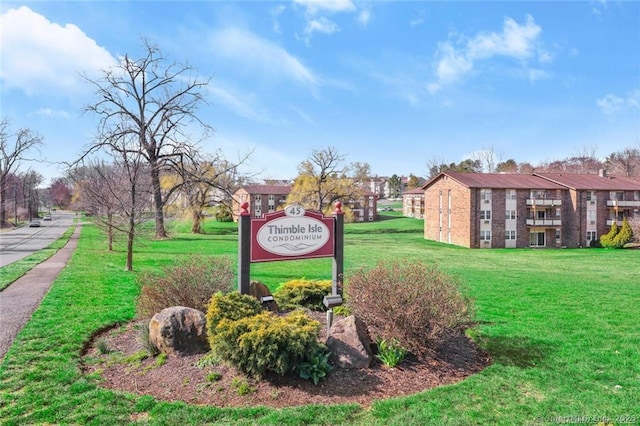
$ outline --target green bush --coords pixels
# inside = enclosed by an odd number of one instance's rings
[[[613,246],[616,248],[622,248],[629,242],[633,239],[633,232],[631,227],[627,220],[627,218],[625,217],[619,230],[617,234],[613,239]]]
[[[267,311],[256,315],[236,320],[224,319],[219,322],[214,333],[210,334],[210,345],[212,351],[244,373],[259,378],[269,371],[281,375],[293,371],[298,364],[318,352],[320,345],[317,339],[321,325],[318,321],[312,319],[301,311],[295,311],[285,316],[279,316]]]
[[[216,207],[214,215],[215,219],[219,222],[232,222],[233,220],[233,216],[232,211],[230,207],[225,205],[220,205]]]
[[[326,308],[323,303],[324,297],[331,293],[332,280],[320,280],[316,281],[300,279],[286,282],[273,294],[278,305],[281,310],[286,311],[302,307],[315,311],[324,311]]]
[[[458,333],[473,320],[474,315],[472,302],[460,292],[460,283],[455,278],[441,271],[435,266],[422,263],[396,260],[379,262],[372,270],[360,269],[351,275],[345,288],[347,303],[352,313],[363,320],[367,325],[372,335],[382,339],[397,338],[400,345],[418,356],[427,355],[435,349],[442,338],[451,333]]]
[[[222,320],[227,320],[234,321],[253,316],[262,312],[262,308],[259,301],[252,296],[242,294],[234,291],[226,294],[219,292],[213,295],[210,300],[206,314],[208,340],[211,340],[213,335],[216,333],[216,329]]]
[[[616,222],[614,221],[612,224],[610,229],[608,233],[601,236],[600,241],[601,246],[605,248],[613,248],[614,246],[614,240],[618,232],[618,227]]]
[[[234,271],[231,259],[224,257],[213,257],[197,255],[192,255],[174,265],[163,268],[160,273],[143,272],[138,279],[142,291],[137,302],[138,315],[142,317],[150,317],[164,309],[173,306],[183,306],[205,311],[208,303],[212,295],[220,291],[230,291],[234,285]]]

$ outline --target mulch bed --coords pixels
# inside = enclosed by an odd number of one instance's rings
[[[376,400],[418,393],[435,387],[459,382],[470,375],[480,371],[490,364],[490,358],[469,339],[462,335],[449,338],[431,358],[424,360],[409,356],[395,368],[388,368],[376,359],[369,369],[335,369],[316,385],[293,374],[284,376],[269,375],[259,381],[249,378],[227,365],[199,367],[197,362],[205,355],[169,356],[163,365],[159,365],[156,358],[148,358],[139,362],[123,360],[145,349],[140,329],[147,324],[138,321],[103,331],[95,335],[84,351],[82,359],[82,370],[86,375],[94,374],[98,376],[102,387],[142,395],[150,395],[162,401],[183,401],[189,403],[225,407],[267,406],[276,408],[315,404],[332,404],[355,403],[366,407]],[[324,314],[317,317],[323,323]]]

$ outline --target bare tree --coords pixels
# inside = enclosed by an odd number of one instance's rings
[[[6,217],[6,210],[7,192],[10,173],[16,173],[17,169],[22,161],[32,161],[33,159],[26,156],[33,149],[42,144],[42,138],[26,128],[20,129],[14,134],[11,134],[9,128],[9,121],[3,118],[0,122],[0,222],[0,226],[4,226],[7,224]]]
[[[503,155],[496,152],[492,145],[488,147],[481,149],[475,152],[470,155],[470,159],[476,163],[480,164],[480,168],[481,172],[486,173],[494,173],[498,164],[502,162]]]
[[[187,161],[174,168],[178,171],[179,182],[171,186],[179,190],[176,194],[183,195],[192,219],[192,227],[191,232],[197,234],[202,233],[202,224],[204,220],[204,208],[211,204],[222,204],[231,199],[232,194],[243,179],[238,173],[238,165],[229,162],[219,155],[214,156],[190,155],[182,158]]]
[[[616,175],[632,177],[633,176],[640,176],[640,148],[629,147],[620,151],[615,152],[608,156],[605,163],[609,172]]]
[[[96,90],[96,101],[85,109],[100,116],[99,131],[101,137],[88,147],[81,158],[97,150],[118,150],[122,148],[110,142],[122,138],[135,138],[135,150],[128,146],[116,154],[120,159],[132,150],[143,157],[153,186],[153,197],[157,238],[167,238],[164,222],[164,208],[166,199],[163,194],[160,178],[162,173],[168,170],[172,164],[178,164],[177,159],[189,152],[197,151],[197,143],[186,133],[186,129],[200,128],[203,138],[211,128],[196,116],[197,108],[205,102],[200,90],[209,83],[188,76],[192,70],[189,66],[167,62],[155,45],[145,42],[146,55],[139,59],[132,59],[127,54],[115,68],[103,70],[101,79],[94,80],[84,77]]]
[[[295,180],[287,202],[300,204],[307,208],[314,209],[321,212],[335,201],[339,200],[346,201],[356,201],[364,195],[364,188],[361,184],[370,166],[365,163],[354,163],[350,165],[345,163],[345,158],[333,147],[326,148],[313,150],[310,156],[298,166],[299,175]]]

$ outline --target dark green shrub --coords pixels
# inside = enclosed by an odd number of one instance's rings
[[[208,303],[212,295],[220,291],[229,291],[233,288],[235,275],[231,259],[224,257],[211,257],[196,255],[192,255],[172,266],[166,267],[159,273],[143,272],[138,279],[142,291],[137,302],[138,315],[142,317],[150,317],[164,309],[173,306],[183,306],[205,311]]]
[[[207,327],[207,332],[210,343],[213,335],[216,333],[216,329],[222,320],[227,320],[234,321],[253,316],[262,312],[262,308],[259,301],[250,295],[244,295],[237,292],[232,292],[224,294],[219,292],[212,296],[206,313]]]
[[[285,311],[303,307],[315,311],[324,311],[326,308],[323,303],[324,297],[331,293],[332,280],[316,280],[316,281],[301,279],[285,282],[274,294],[276,301],[281,310]]]
[[[627,218],[625,217],[619,230],[617,234],[613,239],[613,246],[616,248],[622,248],[629,242],[633,239],[633,232],[631,227],[627,220]]]
[[[316,353],[319,349],[318,337],[321,324],[300,311],[295,311],[285,316],[279,316],[267,311],[256,315],[236,320],[224,319],[219,322],[214,333],[210,335],[210,345],[212,351],[244,373],[259,378],[269,371],[282,375],[292,371],[303,360]]]
[[[470,324],[474,316],[472,302],[459,291],[460,285],[457,279],[441,271],[435,266],[418,262],[400,261],[381,262],[370,270],[360,269],[351,276],[345,289],[347,303],[352,313],[363,320],[367,324],[372,335],[380,339],[397,338],[400,345],[418,356],[429,354],[447,334],[460,332],[464,327]]]

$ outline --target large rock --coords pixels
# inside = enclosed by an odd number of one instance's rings
[[[157,347],[160,352],[168,354],[183,355],[206,352],[208,349],[208,343],[206,329],[206,318],[204,313],[193,308],[177,306],[164,309],[161,312],[154,315],[149,324],[149,339],[150,343]]]
[[[341,368],[368,368],[373,360],[374,357],[371,348],[371,339],[368,333],[366,325],[362,320],[353,315],[336,321],[331,327],[327,339],[327,345],[332,354],[331,359],[333,364]]]

